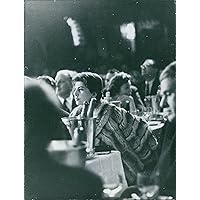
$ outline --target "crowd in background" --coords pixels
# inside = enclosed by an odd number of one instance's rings
[[[113,101],[119,101],[123,104],[120,105],[124,108],[126,107],[125,102],[130,100],[130,104],[133,113],[136,110],[144,110],[146,105],[145,104],[145,97],[155,95],[159,98],[159,84],[160,86],[159,77],[161,70],[159,65],[155,59],[148,58],[144,61],[140,67],[140,71],[135,70],[128,72],[121,71],[115,68],[109,69],[107,70],[106,74],[98,74],[102,77],[103,85],[102,98],[109,98]],[[63,90],[69,90],[68,92],[64,92],[67,98],[68,94],[71,90],[72,86],[69,82],[78,72],[71,70],[66,67],[59,71],[50,73],[51,72],[45,72],[39,76],[35,78],[46,81],[48,83],[53,86],[54,89],[57,90],[59,98],[63,95],[59,95],[60,79],[65,79],[66,85],[67,88]]]
[[[176,170],[175,166],[176,138],[175,130],[176,116],[175,110],[176,106],[176,90],[175,86],[176,82],[176,63],[174,62],[168,65],[162,72],[155,59],[149,58],[144,60],[140,67],[141,71],[134,71],[127,73],[114,68],[108,70],[106,74],[99,74],[91,72],[78,72],[64,68],[56,73],[55,77],[43,74],[37,77],[31,77],[25,76],[25,194],[28,200],[35,197],[76,198],[94,198],[101,197],[102,193],[102,183],[100,178],[84,169],[76,169],[69,167],[65,167],[52,161],[49,157],[46,148],[51,140],[56,139],[71,139],[73,137],[61,119],[63,116],[68,118],[80,116],[85,102],[90,103],[92,99],[95,99],[95,104],[92,116],[97,118],[97,131],[95,139],[95,147],[102,150],[113,149],[121,152],[122,160],[126,178],[129,186],[136,184],[136,176],[138,172],[146,172],[150,174],[159,171],[161,178],[161,193],[176,196],[175,178]],[[148,113],[150,108],[152,109],[152,96],[155,104],[152,111],[157,114],[162,113],[165,124],[161,138],[156,138],[150,130],[147,123],[148,118],[140,118],[144,113]],[[89,185],[84,183],[87,178]],[[78,194],[76,189],[79,188]]]

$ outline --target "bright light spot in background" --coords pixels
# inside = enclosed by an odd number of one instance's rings
[[[127,48],[130,50],[130,48],[132,52],[135,52],[136,48],[135,43],[136,32],[135,25],[132,21],[131,23],[123,24],[120,26],[120,30],[122,37],[129,41],[130,45],[131,46]]]
[[[71,18],[64,17],[64,20],[66,20],[66,23],[70,26],[73,39],[74,46],[78,46],[80,45],[80,41],[83,36],[82,35],[80,25],[75,21],[77,20],[74,20]]]
[[[73,26],[74,24],[74,20],[73,22],[72,18],[69,18],[65,21],[67,22],[69,26]]]
[[[131,41],[135,39],[136,35],[135,24],[132,22],[127,24],[122,24],[120,27],[120,29],[121,33],[124,38],[129,40]]]

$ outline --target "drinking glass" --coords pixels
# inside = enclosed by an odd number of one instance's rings
[[[86,146],[87,146],[86,150],[87,154],[87,159],[90,159],[94,157],[95,155],[95,144],[96,126],[96,118],[92,117],[89,118],[85,117],[87,118],[72,117],[74,118],[69,118],[69,120],[68,129],[72,137],[73,140],[74,136],[74,132],[75,128],[79,128],[81,127],[83,128],[83,132],[81,137],[83,141],[86,141]]]
[[[150,174],[152,175],[145,173],[138,173],[137,176],[137,184],[138,188],[142,195],[141,198],[145,200],[154,199],[157,195],[158,197],[159,191],[159,175],[158,173]]]

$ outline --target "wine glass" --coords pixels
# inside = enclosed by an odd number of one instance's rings
[[[153,199],[157,196],[158,196],[159,192],[159,175],[158,173],[154,173],[150,175],[151,174],[143,173],[138,173],[137,176],[137,182],[138,188],[142,195],[141,198],[146,200]]]

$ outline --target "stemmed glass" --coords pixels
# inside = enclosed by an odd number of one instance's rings
[[[159,173],[154,173],[150,175],[146,173],[138,173],[137,176],[137,184],[138,188],[142,195],[141,198],[145,200],[154,199],[157,195],[158,197],[159,191]]]

